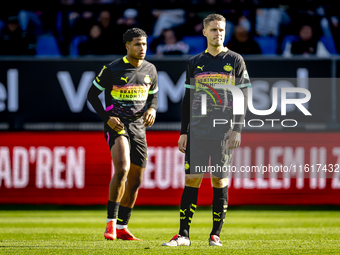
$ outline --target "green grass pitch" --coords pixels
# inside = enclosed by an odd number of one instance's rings
[[[179,211],[171,209],[151,209],[134,209],[129,226],[130,231],[145,241],[135,242],[118,240],[112,241],[104,240],[103,233],[105,229],[106,215],[105,209],[95,210],[4,210],[0,211],[0,254],[154,254],[340,254],[340,211],[315,210],[311,211],[301,210],[237,210],[229,209],[221,236],[224,247],[208,247],[208,239],[212,224],[210,209],[198,207],[193,219],[190,236],[193,244],[189,247],[161,247],[162,243],[169,240],[178,231],[179,221]]]

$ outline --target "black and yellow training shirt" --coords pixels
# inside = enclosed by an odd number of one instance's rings
[[[244,60],[241,55],[232,51],[225,47],[222,52],[215,56],[211,55],[207,50],[191,58],[187,66],[186,75],[186,92],[183,101],[181,134],[187,134],[190,121],[190,129],[193,133],[202,138],[212,138],[220,139],[229,129],[231,125],[218,125],[213,128],[213,119],[224,119],[229,121],[233,119],[233,98],[231,92],[227,89],[216,88],[215,85],[220,84],[226,84],[236,86],[241,89],[245,93],[246,89],[251,86],[249,77]],[[202,94],[206,94],[207,101],[207,114],[202,115],[201,108],[201,102]],[[243,125],[235,125],[233,130],[240,132]],[[235,122],[243,121],[245,115],[237,117]]]
[[[133,67],[125,55],[125,57],[118,59],[103,67],[99,74],[95,78],[88,94],[88,98],[98,114],[102,117],[105,123],[107,122],[110,116],[119,117],[123,123],[140,122],[146,106],[157,109],[158,104],[157,95],[158,88],[157,83],[157,72],[155,66],[144,59],[142,63],[139,67]],[[105,94],[106,111],[100,106],[98,106],[98,100],[94,100],[103,90]]]

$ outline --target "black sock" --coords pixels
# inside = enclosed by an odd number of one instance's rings
[[[108,201],[107,208],[107,218],[110,219],[115,219],[117,218],[117,214],[118,208],[120,203],[118,202],[116,202]]]
[[[119,208],[118,213],[117,224],[120,225],[127,225],[129,221],[131,214],[132,208],[125,207],[120,205]]]
[[[181,236],[185,236],[189,237],[189,230],[192,218],[194,213],[197,206],[197,204],[198,188],[189,187],[185,186],[182,195],[180,207],[180,228],[179,233]]]
[[[223,188],[213,188],[213,228],[211,234],[211,235],[215,235],[220,236],[220,234],[225,218],[228,205],[228,186],[227,186]]]

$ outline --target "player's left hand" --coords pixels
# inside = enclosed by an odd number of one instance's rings
[[[156,110],[154,108],[150,108],[145,112],[144,113],[142,118],[144,119],[143,123],[145,127],[151,127],[154,123],[156,115]]]
[[[228,149],[234,149],[239,147],[241,143],[241,135],[240,133],[236,131],[232,131],[229,137],[228,144]]]

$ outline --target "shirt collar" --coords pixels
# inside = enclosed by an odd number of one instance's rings
[[[123,59],[124,63],[127,63],[125,64],[129,63],[129,59],[128,61],[127,56],[124,56]]]
[[[223,52],[227,52],[228,50],[227,46],[226,48],[225,46],[222,51]],[[205,53],[208,53],[208,49],[207,50],[206,48]]]

